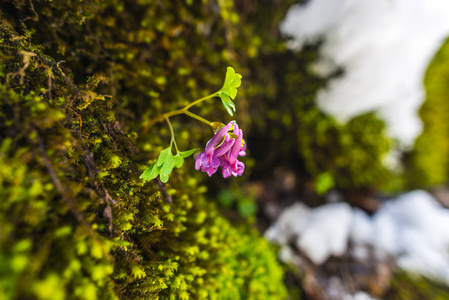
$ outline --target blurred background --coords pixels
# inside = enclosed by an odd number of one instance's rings
[[[449,2],[444,0],[294,1],[245,0],[105,1],[14,0],[0,2],[0,288],[0,299],[437,299],[449,299],[449,188],[449,100]],[[170,142],[170,129],[162,122],[141,134],[149,120],[220,89],[228,65],[244,76],[235,101],[237,112],[231,118],[215,98],[204,102],[191,110],[209,120],[226,123],[234,119],[243,130],[248,147],[243,176],[224,180],[218,173],[211,177],[194,170],[194,159],[186,159],[183,167],[174,170],[167,185],[157,179],[147,183],[138,177]],[[210,136],[210,128],[184,116],[171,117],[179,149],[203,148]]]

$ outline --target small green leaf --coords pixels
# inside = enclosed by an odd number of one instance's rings
[[[161,182],[165,183],[168,182],[169,176],[168,174],[161,172],[160,177]]]
[[[157,177],[159,174],[162,167],[163,166],[158,166],[156,164],[150,175],[151,180]]]
[[[198,148],[195,148],[193,149],[181,152],[180,151],[180,155],[184,158],[186,158],[193,154],[195,152],[201,149]]]
[[[230,107],[222,100],[223,105],[227,111],[232,117],[233,115],[233,113],[231,107]]]
[[[234,103],[227,94],[223,93],[220,93],[219,96],[221,98],[223,105],[230,115],[233,116],[233,114],[232,110],[235,112],[235,105]],[[231,107],[232,109],[231,111]]]
[[[228,94],[221,92],[218,95],[221,99],[223,102],[228,103],[231,101],[231,100]]]
[[[178,155],[175,155],[173,159],[175,167],[179,168],[183,165],[184,161],[184,159],[180,154],[176,154]]]
[[[220,92],[227,94],[231,99],[235,98],[237,94],[237,89],[241,84],[241,80],[242,76],[239,74],[235,73],[235,71],[232,67],[228,67],[223,87],[221,88]]]
[[[171,146],[169,146],[169,147],[165,149],[162,151],[161,152],[158,158],[157,165],[157,166],[161,166],[165,161],[168,155],[168,153],[171,153]]]
[[[224,86],[223,86],[224,88],[230,86],[235,75],[236,74],[234,69],[233,68],[229,66],[228,68],[227,66],[227,71],[225,77]]]
[[[148,168],[141,174],[139,178],[142,179],[147,180],[151,180],[147,178],[149,178],[151,173],[154,168],[155,164],[153,164]]]
[[[155,164],[152,165],[141,174],[140,178],[147,181],[150,181],[157,177],[161,169],[161,166],[157,166],[156,162]]]
[[[172,171],[174,166],[173,157],[173,156],[170,150],[166,156],[165,160],[160,170],[160,180],[164,183],[166,183],[168,181],[169,175]]]
[[[163,172],[169,174],[171,173],[174,166],[174,162],[172,153],[170,151],[166,158],[164,165],[162,167],[161,172]]]
[[[230,115],[233,116],[232,109],[235,113],[235,105],[232,100],[236,97],[237,93],[237,89],[241,84],[241,75],[236,73],[232,67],[228,67],[226,75],[224,84],[222,88],[218,93],[218,96],[221,98],[223,105]]]

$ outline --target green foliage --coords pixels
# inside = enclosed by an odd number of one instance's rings
[[[218,96],[221,98],[223,106],[232,117],[233,115],[232,109],[234,112],[236,111],[234,102],[231,100],[234,100],[237,94],[237,89],[241,84],[241,80],[242,76],[236,73],[232,67],[228,67],[223,87],[222,87],[218,93]]]
[[[162,151],[160,155],[156,164],[160,169],[160,177],[161,181],[165,183],[166,182],[168,181],[169,174],[171,173],[174,166],[173,156],[171,150],[171,146],[166,149]]]
[[[199,150],[199,148],[195,148],[193,149],[181,152],[180,153],[180,154],[182,158],[186,158],[190,156],[194,153]]]
[[[218,123],[218,128],[224,127],[224,124],[217,122],[210,122],[197,115],[191,113],[187,110],[193,106],[200,103],[205,100],[219,95],[222,100],[223,104],[230,114],[232,115],[231,107],[235,110],[235,105],[230,98],[234,99],[237,93],[237,89],[241,83],[241,75],[235,73],[235,71],[232,67],[228,67],[223,88],[218,92],[194,101],[189,104],[182,109],[180,109],[160,115],[154,119],[145,127],[144,132],[151,127],[152,124],[159,120],[166,119],[168,125],[170,129],[171,137],[171,143],[169,147],[163,150],[159,155],[157,162],[144,171],[140,178],[149,181],[154,179],[159,175],[160,179],[163,183],[167,182],[174,166],[180,168],[183,164],[184,160],[183,156],[187,157],[192,154],[195,150],[179,152],[175,140],[174,132],[171,123],[168,118],[174,115],[183,113],[195,119],[199,120],[212,126],[212,128],[216,128]],[[171,147],[174,142],[177,154],[174,158],[171,151]]]
[[[305,157],[310,158],[305,162],[309,170],[314,174],[318,175],[327,172],[333,176],[336,186],[345,188],[356,187],[381,187],[389,182],[391,175],[388,170],[384,167],[382,159],[387,154],[391,144],[385,134],[384,123],[372,115],[363,115],[355,118],[343,125],[337,123],[329,117],[322,116],[321,118],[311,117],[312,111],[303,115],[304,121],[303,126],[298,133],[301,151]]]
[[[255,217],[257,212],[257,206],[254,197],[255,192],[249,191],[242,191],[242,190],[230,187],[231,188],[220,190],[218,194],[218,201],[220,205],[226,208],[235,210],[240,216],[252,222],[255,221]]]
[[[396,181],[395,176],[385,166],[383,162],[390,149],[392,142],[385,133],[385,124],[372,113],[357,117],[345,124],[341,124],[321,111],[316,105],[315,98],[317,91],[325,86],[329,78],[321,78],[316,76],[309,66],[317,59],[318,45],[303,48],[300,53],[290,52],[274,45],[268,45],[264,47],[266,54],[251,64],[251,76],[244,76],[252,85],[249,94],[252,122],[251,138],[249,142],[253,149],[261,149],[256,153],[251,153],[256,161],[264,161],[263,165],[254,165],[257,172],[268,172],[280,166],[293,170],[302,177],[313,179],[316,183],[320,174],[328,174],[336,188],[345,190],[365,188],[399,188],[391,183]]]
[[[425,79],[426,96],[426,100],[420,111],[420,115],[423,121],[423,133],[417,138],[414,148],[405,158],[407,169],[405,173],[408,186],[414,188],[424,188],[447,183],[449,171],[449,141],[447,137],[449,133],[449,125],[447,121],[449,114],[449,90],[448,86],[449,72],[449,41],[446,41],[434,58],[427,71]]]
[[[225,37],[237,31],[235,25],[238,15],[231,1],[219,1],[219,13],[215,9],[215,4],[190,6],[183,1],[53,1],[38,3],[31,7],[19,1],[2,8],[0,27],[0,164],[0,261],[0,295],[9,299],[286,299],[282,268],[278,265],[272,247],[245,223],[234,227],[205,196],[206,188],[199,183],[191,162],[185,161],[186,167],[170,175],[170,184],[143,181],[139,177],[149,157],[153,159],[163,150],[163,141],[169,134],[164,127],[139,138],[137,132],[144,128],[146,120],[186,104],[189,99],[199,99],[220,82],[215,71],[231,63],[234,51]],[[180,118],[174,125],[185,150],[194,148],[203,135],[203,130]],[[183,161],[170,153],[173,163],[166,164],[168,155],[159,166],[168,173],[171,165],[180,166]],[[215,115],[215,110],[200,106],[200,112]],[[180,157],[185,158],[195,151],[180,152]]]
[[[144,180],[150,181],[156,178],[159,174],[161,170],[161,166],[157,166],[157,163],[155,163],[153,164],[141,174],[140,178]]]
[[[318,175],[315,182],[315,190],[318,195],[323,195],[330,189],[335,185],[333,178],[330,174],[325,172]]]
[[[174,166],[178,168],[180,168],[184,163],[184,159],[181,155],[181,154],[178,153],[178,154],[174,156],[173,160],[174,162]]]
[[[140,176],[141,179],[148,181],[155,179],[159,174],[161,182],[165,183],[167,182],[172,171],[174,167],[179,168],[184,164],[184,158],[188,157],[198,150],[197,148],[182,152],[178,152],[174,157],[171,150],[171,146],[163,150],[159,155],[157,162],[153,164],[143,172]]]

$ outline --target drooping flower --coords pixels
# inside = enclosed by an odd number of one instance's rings
[[[231,149],[224,155],[220,159],[220,164],[222,167],[222,174],[225,179],[231,175],[235,177],[243,174],[245,167],[245,165],[237,159],[239,155],[242,156],[246,155],[246,143],[243,142],[243,133],[241,129],[239,129],[238,125],[234,124],[233,132],[236,137],[235,141]]]
[[[231,121],[217,132],[207,144],[204,152],[201,152],[197,157],[195,163],[195,169],[205,172],[210,176],[216,172],[219,166],[222,166],[222,172],[224,179],[232,175],[237,176],[242,175],[245,167],[243,163],[237,160],[237,156],[246,156],[246,144],[243,138],[243,133],[242,131],[235,122]],[[233,132],[230,133],[231,127]]]
[[[216,172],[220,164],[220,161],[218,157],[214,155],[216,148],[220,144],[227,134],[234,123],[230,122],[228,124],[218,131],[206,145],[205,151],[199,154],[196,159],[195,165],[195,169],[197,170],[201,169],[201,171],[206,172],[210,176]]]

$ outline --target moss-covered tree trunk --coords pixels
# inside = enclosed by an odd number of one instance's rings
[[[247,224],[233,225],[220,214],[214,201],[205,199],[206,188],[200,184],[201,174],[195,174],[192,160],[174,174],[166,185],[157,180],[147,183],[138,178],[171,138],[166,127],[158,124],[145,135],[139,134],[151,118],[219,88],[227,65],[238,66],[262,48],[257,36],[247,49],[237,48],[253,31],[252,27],[238,28],[239,18],[232,1],[13,1],[2,5],[0,26],[0,299],[7,299],[268,299],[286,298],[282,269],[277,263],[273,249]],[[183,148],[188,149],[204,143],[207,129],[180,116],[173,124]],[[222,117],[224,112],[205,105],[199,109],[213,118]],[[255,12],[242,7],[240,16],[247,17]],[[240,105],[246,105],[242,96]]]

